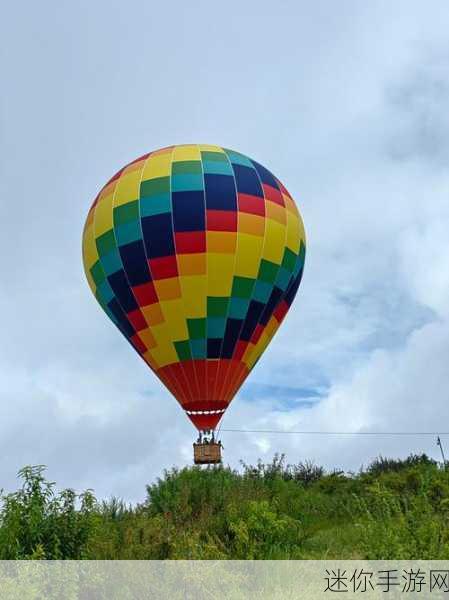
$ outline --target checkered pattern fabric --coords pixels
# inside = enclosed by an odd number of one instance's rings
[[[294,299],[302,277],[305,254],[305,235],[302,220],[293,199],[277,178],[261,165],[244,155],[218,146],[204,145],[177,145],[152,152],[125,166],[101,189],[88,214],[83,235],[83,254],[85,270],[90,287],[103,309],[146,362],[178,400],[196,427],[201,430],[214,429],[237,391],[274,335]]]

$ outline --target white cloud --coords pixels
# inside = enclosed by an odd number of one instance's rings
[[[273,169],[297,198],[309,238],[304,281],[290,316],[249,379],[255,383],[325,390],[325,398],[315,406],[296,408],[261,395],[253,399],[237,398],[223,424],[228,428],[336,430],[437,429],[449,417],[443,391],[449,387],[447,368],[449,285],[447,139],[447,103],[449,79],[445,64],[448,17],[440,3],[360,5],[349,2],[330,14],[327,3],[288,2],[274,8],[266,2],[210,6],[200,2],[186,12],[179,2],[164,8],[137,1],[128,5],[30,6],[26,17],[11,4],[3,37],[11,56],[2,67],[9,92],[2,100],[3,142],[0,217],[0,325],[4,342],[0,348],[0,471],[4,487],[14,486],[14,472],[25,463],[48,463],[50,476],[65,485],[96,488],[100,495],[116,494],[140,500],[146,483],[172,464],[190,464],[194,431],[176,404],[98,309],[83,278],[80,255],[81,230],[87,207],[101,185],[120,165],[152,148],[190,140],[215,142],[244,151]],[[286,450],[289,461],[312,458],[331,467],[355,468],[380,453],[393,455],[423,450],[435,454],[434,439],[224,434],[225,458],[235,465]]]
[[[430,308],[443,319],[449,319],[449,241],[448,237],[449,211],[448,207],[447,215],[442,215],[436,220],[430,220],[404,232],[399,241],[400,254],[403,269],[410,286],[410,291],[420,303]],[[447,189],[448,195],[449,199],[449,189]]]
[[[260,411],[257,405],[233,405],[224,427],[230,429],[243,423],[247,429],[269,429],[289,431],[368,432],[406,431],[411,432],[448,432],[449,408],[445,391],[448,384],[447,366],[449,358],[449,324],[433,323],[421,328],[410,335],[404,347],[390,350],[376,350],[348,381],[332,385],[326,398],[312,408],[280,412],[266,405]],[[246,460],[255,460],[260,455],[262,438],[264,450],[283,452],[289,461],[305,460],[311,457],[330,468],[357,469],[379,455],[403,456],[413,452],[426,452],[439,459],[434,436],[391,437],[385,436],[350,436],[266,435],[260,438],[254,434],[245,434]],[[240,451],[238,434],[224,432],[223,436],[228,455],[237,457]]]

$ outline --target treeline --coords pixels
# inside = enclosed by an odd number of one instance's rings
[[[78,495],[71,489],[56,492],[54,483],[46,480],[44,466],[26,467],[18,473],[23,481],[22,489],[0,497],[0,559],[301,559],[324,558],[357,559],[449,559],[449,472],[425,455],[413,455],[404,460],[376,459],[368,468],[356,474],[337,471],[326,473],[323,468],[306,462],[290,466],[278,455],[269,464],[245,465],[238,471],[223,467],[203,469],[192,467],[167,471],[157,482],[147,487],[146,500],[141,504],[131,507],[120,500],[98,501],[90,490]]]

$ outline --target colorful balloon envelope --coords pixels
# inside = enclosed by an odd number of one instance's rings
[[[150,152],[125,166],[101,189],[88,214],[83,235],[83,254],[85,271],[91,289],[103,309],[130,343],[175,397],[198,430],[207,431],[215,428],[235,395],[279,327],[296,295],[303,272],[305,253],[305,235],[302,220],[294,201],[282,183],[262,165],[242,154],[217,146],[199,144],[174,146]]]

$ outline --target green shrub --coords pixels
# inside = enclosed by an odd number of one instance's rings
[[[290,559],[294,558],[449,559],[449,472],[424,455],[413,455],[403,461],[378,458],[366,470],[356,474],[345,474],[339,470],[329,473],[311,463],[286,464],[283,455],[275,455],[270,463],[258,462],[255,466],[242,464],[241,472],[220,466],[207,468],[191,467],[166,471],[154,484],[147,486],[147,497],[141,505],[129,506],[116,497],[99,503],[90,490],[80,494],[70,489],[57,492],[54,483],[44,479],[44,466],[26,467],[19,472],[23,484],[17,492],[0,495],[0,559]]]
[[[43,477],[44,466],[30,466],[22,469],[18,474],[23,480],[22,488],[17,492],[1,496],[2,507],[0,513],[0,559],[24,559],[35,558],[58,559],[78,559],[83,557],[87,541],[92,531],[95,517],[96,502],[90,490],[78,497],[72,489],[66,489],[56,495],[54,491],[54,482],[48,482]],[[80,502],[80,508],[76,508],[77,498]]]

